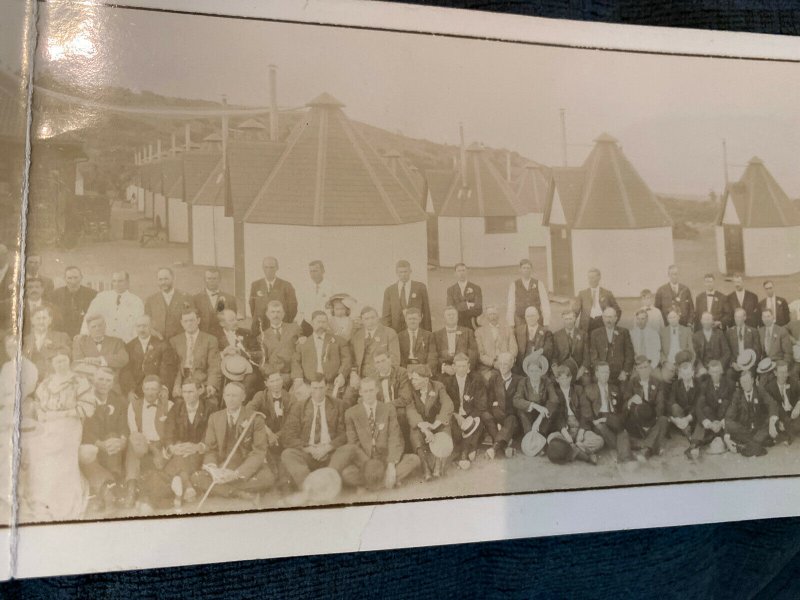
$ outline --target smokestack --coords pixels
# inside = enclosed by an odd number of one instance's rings
[[[225,112],[222,117],[222,145],[223,167],[226,166],[227,151],[228,143],[228,116]],[[222,97],[222,102],[224,107],[227,108],[227,98],[224,94]]]
[[[459,123],[460,147],[460,166],[462,187],[467,187],[467,164],[465,140],[463,123]]]
[[[511,159],[511,155],[510,151],[506,151],[506,180],[510,183],[512,178],[511,175],[511,165],[512,167]]]
[[[729,183],[728,163],[727,152],[727,146],[726,141],[724,138],[722,141],[723,158],[724,176],[725,187],[727,187]]]
[[[566,121],[565,109],[561,108],[560,110],[561,128],[562,159],[562,167],[568,167],[567,148]]]
[[[277,89],[277,67],[274,65],[269,65],[269,89],[270,111],[270,141],[278,141],[278,112]]]
[[[185,152],[189,152],[191,144],[191,137],[190,124],[186,123],[184,126],[184,134],[185,142],[184,140],[185,148]]]

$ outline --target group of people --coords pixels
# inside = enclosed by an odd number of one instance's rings
[[[729,451],[758,456],[778,440],[788,443],[800,432],[800,321],[792,321],[788,303],[767,280],[761,300],[735,275],[731,294],[717,291],[714,274],[705,275],[705,290],[695,298],[670,266],[667,282],[654,293],[643,289],[632,329],[620,327],[621,308],[595,268],[588,273],[588,285],[560,313],[563,328],[551,331],[551,303],[529,260],[519,262],[519,277],[509,284],[505,316],[498,305],[483,302],[482,288],[469,279],[466,264],[455,265],[455,282],[447,289],[442,328],[434,328],[426,284],[412,280],[409,262],[396,263],[397,280],[385,289],[380,311],[331,286],[321,260],[309,262],[307,281],[296,286],[278,276],[279,260],[267,256],[262,263],[264,277],[252,283],[249,296],[250,328],[242,327],[237,299],[221,289],[220,271],[206,268],[203,289],[194,295],[176,288],[173,270],[161,267],[156,274],[158,291],[143,300],[132,293],[127,272],[113,272],[110,289],[98,293],[83,284],[80,267],[66,267],[61,288],[41,274],[39,257],[27,258],[22,340],[21,499],[32,520],[65,520],[83,517],[91,501],[94,511],[138,508],[143,511],[187,504],[201,507],[208,496],[235,497],[259,503],[263,493],[277,489],[287,505],[335,498],[342,485],[361,490],[391,489],[410,477],[426,480],[445,476],[450,468],[469,469],[481,454],[490,460],[542,454],[558,465],[578,460],[594,465],[604,447],[622,464],[636,464],[662,452],[667,436],[685,437],[687,458]],[[4,337],[9,358],[0,375],[4,389],[14,384],[17,339],[10,331]]]

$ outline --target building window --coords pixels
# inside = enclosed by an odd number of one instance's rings
[[[498,234],[517,233],[517,222],[516,217],[510,217],[503,216],[499,217],[485,217],[485,234]]]

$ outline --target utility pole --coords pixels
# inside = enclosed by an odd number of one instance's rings
[[[726,141],[723,137],[722,142],[723,159],[724,175],[724,180],[726,188],[729,183],[728,163],[727,150],[727,146]]]
[[[562,167],[568,167],[567,145],[566,122],[566,112],[564,108],[560,108],[561,133],[562,155]]]

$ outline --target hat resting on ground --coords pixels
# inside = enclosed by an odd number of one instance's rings
[[[774,370],[776,366],[770,357],[766,357],[759,362],[757,368],[757,373],[759,375],[768,373]]]
[[[756,352],[752,349],[744,349],[738,356],[736,360],[737,365],[744,371],[749,370],[756,365],[757,359]]]
[[[546,357],[542,355],[529,354],[523,361],[522,367],[524,373],[530,377],[530,370],[535,366],[539,367],[542,375],[546,374],[549,367],[549,363]]]
[[[545,446],[547,442],[544,436],[534,429],[533,429],[522,437],[521,444],[521,451],[526,456],[532,457],[538,455]]]
[[[221,362],[221,370],[224,377],[231,381],[236,381],[240,382],[244,380],[246,376],[253,372],[252,366],[248,360],[242,356],[237,354],[226,355]]]
[[[325,467],[316,470],[309,474],[304,481],[302,487],[303,491],[307,494],[310,502],[329,502],[335,499],[341,491],[342,483],[340,475],[334,468],[329,467]]]
[[[644,427],[652,427],[656,421],[656,414],[654,408],[650,403],[644,401],[639,404],[632,404],[629,410],[629,412],[635,415],[638,419],[640,424]]]
[[[573,451],[572,446],[557,432],[548,437],[546,452],[548,459],[555,464],[565,464],[571,461]]]
[[[437,458],[445,458],[451,455],[453,451],[453,441],[451,436],[444,432],[439,432],[434,435],[433,440],[430,442],[429,447],[432,454]]]
[[[726,452],[727,448],[722,437],[718,436],[711,441],[706,451],[707,454],[714,455],[722,454]]]

